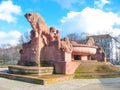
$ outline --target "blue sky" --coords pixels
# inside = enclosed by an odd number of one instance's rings
[[[45,20],[48,26],[54,26],[58,29],[59,29],[61,33],[61,37],[65,36],[70,33],[80,33],[85,32],[91,34],[95,34],[110,33],[113,35],[120,35],[120,5],[119,0],[0,0],[0,44],[5,44],[7,43],[12,45],[16,45],[18,43],[18,39],[20,36],[21,35],[31,30],[31,26],[30,25],[27,21],[24,16],[25,13],[30,12],[36,12],[40,14]]]

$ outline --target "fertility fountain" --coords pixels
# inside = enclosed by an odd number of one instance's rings
[[[91,55],[94,55],[96,52],[96,46],[94,46],[93,41],[92,39],[89,39],[87,44],[80,44],[76,43],[72,44],[68,37],[62,38],[60,38],[60,31],[58,30],[54,27],[48,27],[44,20],[38,13],[31,12],[26,14],[25,15],[25,16],[27,20],[30,24],[32,28],[30,37],[31,39],[28,43],[24,43],[23,46],[23,47],[20,51],[20,59],[17,66],[9,66],[9,69],[10,73],[20,73],[24,74],[31,73],[29,74],[36,73],[40,75],[52,74],[54,72],[55,74],[59,73],[60,74],[74,74],[74,73],[76,69],[80,64],[81,63],[77,61],[84,61],[90,60]],[[77,59],[79,60],[76,61],[76,58]]]

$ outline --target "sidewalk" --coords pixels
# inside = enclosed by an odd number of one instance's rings
[[[2,87],[2,90],[101,90],[102,87],[102,90],[107,90],[108,87],[109,90],[119,90],[120,88],[120,78],[113,78],[97,79],[75,79],[62,82],[61,82],[54,84],[46,85],[46,86],[35,84],[28,83],[19,81],[11,80],[3,78],[0,78],[0,90]],[[111,86],[111,89],[109,89],[110,88]],[[117,88],[119,89],[116,89]]]
[[[74,79],[61,82],[55,83],[56,84],[44,85],[34,84],[20,81],[12,80],[4,78],[1,78],[0,76],[0,90],[120,90],[120,78],[109,78],[93,79]],[[0,68],[0,70],[5,70],[4,68]]]

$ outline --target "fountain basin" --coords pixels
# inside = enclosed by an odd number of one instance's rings
[[[73,44],[72,58],[74,60],[85,60],[85,61],[93,59],[92,58],[92,54],[93,56],[96,52],[96,48],[98,47],[94,46],[91,46],[83,44],[75,44],[74,46]]]
[[[94,55],[96,52],[96,48],[98,47],[94,46],[90,46],[82,44],[77,44],[79,45],[73,45],[73,53],[77,55]]]

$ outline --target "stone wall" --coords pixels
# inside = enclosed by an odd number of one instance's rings
[[[28,67],[31,62],[31,64],[34,63],[32,64],[37,64],[37,59],[38,55],[37,57],[38,47],[39,44],[38,43],[38,38],[33,38],[30,42],[26,43],[23,44],[23,47],[20,51],[20,56],[21,54],[20,59],[20,61],[19,59],[18,65],[24,65],[22,66],[26,65],[24,66],[28,65]],[[33,66],[34,66],[35,65],[33,65]]]
[[[63,51],[59,49],[54,46],[47,46],[43,48],[41,52],[41,61],[63,61],[64,59],[64,52]]]

